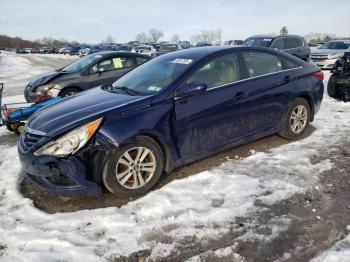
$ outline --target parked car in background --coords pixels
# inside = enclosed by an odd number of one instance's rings
[[[151,45],[139,45],[134,48],[136,53],[138,53],[154,57],[157,55],[157,50]]]
[[[323,69],[332,69],[337,60],[343,56],[345,52],[350,51],[350,40],[334,40],[328,42],[321,46],[317,48],[312,50],[311,55],[311,61]]]
[[[120,52],[100,52],[98,53],[92,54],[80,59],[65,67],[57,70],[32,81],[26,86],[24,93],[25,97],[28,102],[34,102],[36,97],[39,95],[47,95],[53,97],[59,96],[62,97],[66,97],[85,90],[114,81],[135,67],[151,59],[149,56],[134,53]]]
[[[192,47],[191,43],[188,41],[181,41],[180,40],[179,45],[181,45],[182,49],[188,49]]]
[[[172,43],[165,43],[163,44],[162,44],[157,52],[157,56],[172,52],[182,50],[182,49],[181,45],[174,43],[170,44]]]
[[[78,55],[81,48],[80,46],[71,46],[67,48],[62,52],[65,54],[74,55]]]
[[[92,46],[87,48],[81,49],[79,50],[78,55],[81,56],[86,56],[91,54],[96,53],[101,51],[101,48],[97,46]]]
[[[54,47],[50,47],[46,46],[47,47],[42,47],[39,49],[39,53],[44,54],[54,53],[55,49]]]
[[[197,47],[201,47],[212,46],[212,44],[207,42],[197,42],[195,46]]]
[[[111,85],[93,89],[75,96],[67,98],[36,113],[29,119],[18,145],[19,155],[26,177],[36,185],[48,191],[67,196],[90,195],[103,193],[103,188],[119,196],[129,197],[145,193],[155,186],[161,175],[189,163],[238,145],[277,133],[289,139],[299,139],[304,135],[320,107],[323,96],[323,74],[318,67],[287,54],[267,48],[238,46],[240,47],[207,47],[184,50],[159,56],[129,72]]]
[[[243,42],[242,45],[249,46],[256,46],[267,47],[285,52],[295,56],[305,61],[309,61],[310,57],[310,48],[304,38],[300,36],[296,35],[280,35],[276,36],[266,35],[261,35],[255,36],[250,37]]]

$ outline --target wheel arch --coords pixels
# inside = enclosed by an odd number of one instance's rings
[[[58,95],[59,97],[63,91],[68,89],[69,88],[74,88],[80,90],[78,91],[82,91],[84,90],[80,87],[75,85],[71,85],[63,87],[59,92]]]
[[[311,111],[311,117],[310,121],[311,123],[314,119],[314,109],[315,111],[313,99],[311,95],[307,93],[303,93],[299,94],[296,98],[301,98],[305,99],[308,103],[310,107]]]
[[[172,169],[173,165],[172,164],[172,160],[170,151],[165,141],[161,137],[154,134],[153,133],[143,132],[132,137],[131,139],[138,137],[140,137],[140,138],[144,137],[148,138],[152,140],[157,144],[158,144],[162,151],[164,159],[164,170],[162,170],[166,173],[169,173]]]

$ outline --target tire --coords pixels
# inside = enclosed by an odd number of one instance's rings
[[[311,117],[311,110],[308,101],[304,99],[299,97],[292,102],[288,108],[288,111],[284,118],[282,122],[282,128],[278,135],[291,140],[296,140],[300,138],[304,135],[308,128]],[[300,125],[297,124],[300,123]]]
[[[11,122],[13,123],[7,123],[6,126],[7,130],[11,132],[14,132],[15,127],[15,123]]]
[[[25,125],[23,122],[18,122],[15,124],[14,131],[18,136],[20,136],[24,129]]]
[[[121,197],[131,197],[146,193],[154,187],[158,181],[163,171],[164,165],[164,158],[163,153],[159,145],[151,138],[145,136],[141,136],[133,139],[131,142],[121,146],[116,150],[109,152],[103,168],[102,183],[109,192]],[[145,158],[139,164],[137,160],[143,158],[143,153],[145,153]],[[127,160],[128,153],[132,161]],[[117,171],[119,174],[119,178],[117,178]],[[140,178],[141,175],[142,181]]]
[[[331,77],[330,77],[328,82],[327,89],[328,96],[332,97],[333,98],[339,99],[338,96],[337,88],[336,83],[336,77],[335,75],[331,75]]]
[[[69,87],[64,89],[60,92],[59,96],[61,97],[65,97],[73,95],[81,91],[79,88],[71,87]]]

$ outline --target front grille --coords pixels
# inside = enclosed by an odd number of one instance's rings
[[[311,59],[316,62],[322,62],[326,60],[328,56],[311,56]]]
[[[21,135],[20,141],[23,149],[26,151],[27,151],[33,148],[38,141],[43,137],[42,136],[34,134],[27,132],[24,131]]]

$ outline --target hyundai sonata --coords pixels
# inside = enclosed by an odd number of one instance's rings
[[[285,53],[262,47],[206,47],[172,52],[149,61],[131,71],[109,86],[101,86],[62,100],[35,113],[29,120],[19,142],[19,156],[26,175],[33,183],[45,190],[66,196],[93,195],[107,191],[122,196],[133,196],[147,192],[154,186],[163,174],[181,166],[232,147],[276,133],[288,139],[298,139],[302,137],[320,106],[323,96],[323,74],[319,68]]]

